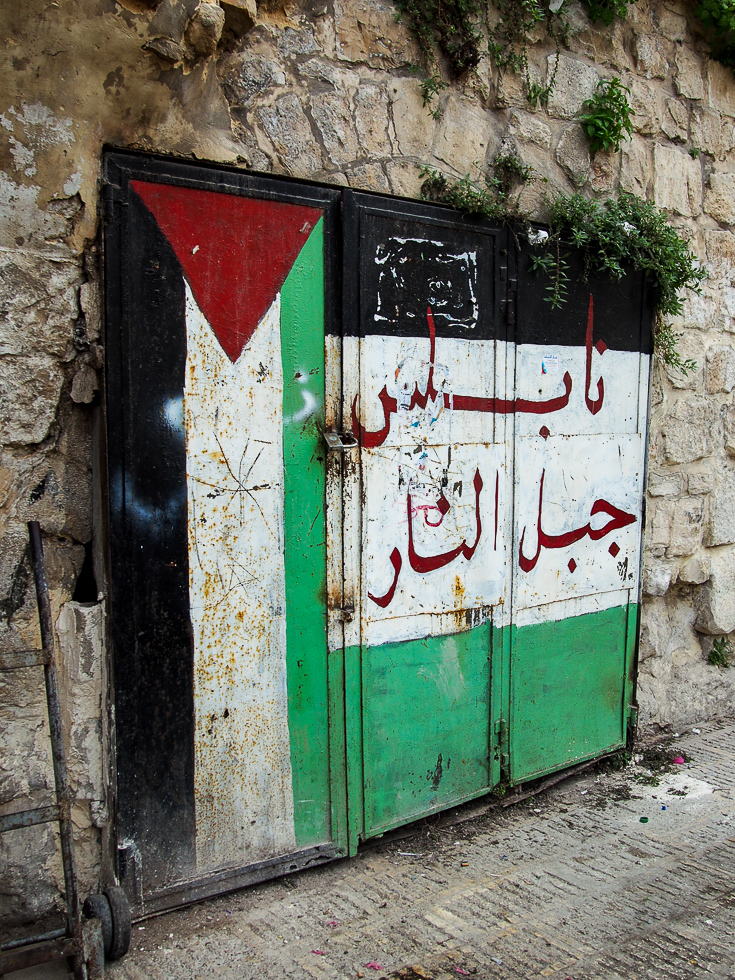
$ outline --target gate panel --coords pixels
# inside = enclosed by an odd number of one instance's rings
[[[190,815],[186,833],[179,843],[186,861],[155,860],[172,825],[150,820],[147,808],[160,789],[147,781],[155,765],[163,769],[187,755],[168,716],[156,711],[152,722],[130,712],[131,705],[163,694],[153,678],[141,674],[140,628],[127,648],[114,636],[117,723],[123,740],[153,726],[157,740],[149,758],[128,741],[119,774],[120,836],[140,851],[145,889],[153,893],[173,879],[200,878],[226,868],[245,867],[332,840],[326,623],[325,425],[325,263],[333,261],[334,192],[287,193],[277,186],[232,175],[209,184],[206,171],[148,163],[141,174],[124,158],[120,170],[109,164],[132,217],[119,242],[121,271],[141,229],[154,223],[174,260],[162,271],[153,253],[146,271],[155,288],[174,283],[183,296],[170,323],[171,337],[162,336],[133,280],[110,325],[128,354],[110,362],[110,376],[135,389],[143,370],[152,376],[152,413],[162,420],[161,433],[134,414],[128,416],[120,468],[128,487],[142,445],[156,458],[171,437],[185,455],[171,493],[185,517],[185,589],[163,595],[159,614],[169,631],[175,608],[183,633],[174,658],[182,676],[190,679],[174,709],[188,721],[193,773],[171,806]],[[135,581],[144,617],[151,617],[146,598],[166,575],[161,545],[142,579],[130,512],[145,526],[154,519],[129,491],[113,503],[111,518],[128,557],[121,565]],[[185,365],[165,398],[159,397],[158,374],[167,374],[171,343],[185,349]],[[113,576],[114,626],[135,615],[135,597]],[[144,369],[135,355],[142,341],[156,350]],[[110,442],[121,431],[110,408]],[[127,767],[132,761],[140,766],[134,777]]]
[[[543,417],[520,413],[516,420],[514,583],[511,637],[509,731],[512,781],[518,782],[624,746],[629,710],[629,675],[633,662],[639,577],[651,319],[641,275],[630,274],[616,284],[599,276],[587,278],[580,262],[573,271],[568,303],[556,311],[542,300],[546,284],[528,273],[528,256],[522,254],[519,281],[516,386],[519,397],[559,400]]]
[[[356,195],[359,227],[359,388],[350,395],[353,430],[359,439],[362,494],[361,532],[360,675],[364,833],[365,837],[492,788],[491,707],[492,609],[505,597],[507,547],[510,528],[509,483],[504,425],[495,424],[497,378],[505,375],[504,323],[501,330],[497,284],[497,231],[468,226],[440,209],[388,205]]]

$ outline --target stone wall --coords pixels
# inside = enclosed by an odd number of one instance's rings
[[[500,77],[485,58],[473,74],[440,94],[436,117],[425,110],[412,65],[419,53],[389,0],[308,0],[292,5],[251,0],[61,0],[58,4],[4,3],[0,12],[6,55],[0,66],[0,643],[20,646],[39,642],[24,523],[34,517],[42,522],[61,661],[83,894],[95,887],[104,868],[107,815],[107,685],[104,649],[104,579],[92,574],[95,491],[101,481],[92,461],[102,362],[98,241],[101,151],[106,144],[211,161],[409,197],[419,195],[419,165],[429,164],[455,174],[480,174],[499,151],[513,149],[549,183],[533,182],[522,191],[522,205],[543,218],[543,194],[558,188],[604,195],[627,189],[667,209],[710,273],[701,295],[689,301],[680,323],[683,353],[698,362],[689,377],[655,367],[653,388],[639,699],[644,723],[683,725],[732,711],[735,674],[710,666],[706,658],[714,636],[735,632],[735,224],[735,76],[709,59],[688,5],[638,0],[623,23],[594,29],[579,5],[571,1],[572,37],[560,60],[549,110],[531,110],[514,75]],[[0,677],[0,806],[16,806],[51,787],[42,681],[21,673]],[[59,899],[59,870],[53,831],[24,831],[0,840],[0,919],[32,920]],[[591,157],[576,115],[600,78],[617,74],[632,88],[635,133],[620,152]],[[554,52],[540,43],[530,50],[530,70],[540,80],[553,70]]]

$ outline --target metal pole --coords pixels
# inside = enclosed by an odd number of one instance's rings
[[[28,525],[30,537],[31,555],[38,604],[42,645],[49,653],[49,662],[44,668],[57,802],[59,806],[60,835],[67,904],[67,934],[74,937],[80,915],[71,818],[71,795],[68,782],[63,736],[57,674],[54,656],[54,640],[51,609],[46,576],[40,528],[38,521],[29,521]]]

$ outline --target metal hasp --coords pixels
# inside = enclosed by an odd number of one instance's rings
[[[44,669],[56,797],[56,804],[12,813],[0,817],[0,833],[57,821],[59,826],[67,908],[65,928],[4,943],[0,947],[0,976],[59,958],[72,959],[75,980],[100,980],[104,974],[105,948],[102,925],[98,917],[84,917],[81,913],[78,893],[71,814],[72,796],[68,780],[54,648],[53,626],[40,527],[36,520],[28,523],[32,564],[36,590],[42,646],[40,650],[9,651],[0,654],[0,670],[5,671],[40,666]],[[118,927],[118,934],[121,938],[125,930]],[[128,944],[130,931],[128,914]]]
[[[342,433],[327,431],[323,434],[329,450],[339,452],[343,452],[359,448],[358,439],[350,432]]]
[[[570,254],[568,300],[561,309],[550,308],[546,279],[533,273],[533,251],[523,234],[434,205],[117,152],[105,158],[106,402],[109,495],[110,641],[114,681],[118,875],[131,899],[145,915],[342,855],[394,827],[490,792],[498,784],[520,784],[624,748],[635,691],[651,312],[644,276],[631,271],[613,283]]]

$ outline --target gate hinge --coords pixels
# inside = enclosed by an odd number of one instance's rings
[[[496,737],[496,743],[499,745],[503,745],[507,738],[507,721],[503,718],[496,720],[493,727],[493,731]]]
[[[628,712],[628,725],[630,729],[635,729],[638,723],[638,710],[637,706],[633,705],[629,705]]]
[[[114,214],[114,205],[128,205],[121,186],[110,182],[107,182],[102,185],[102,196],[104,204],[104,212],[106,217],[110,217]]]

